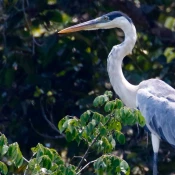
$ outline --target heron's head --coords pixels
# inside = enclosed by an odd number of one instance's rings
[[[132,24],[132,20],[125,14],[121,12],[117,11],[113,11],[115,12],[112,12],[97,18],[92,20],[75,25],[64,29],[58,32],[59,33],[67,33],[79,31],[84,30],[89,30],[106,29],[115,28],[117,27],[122,29],[128,25]]]

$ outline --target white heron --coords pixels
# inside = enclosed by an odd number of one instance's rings
[[[153,175],[157,175],[157,157],[160,143],[160,139],[166,140],[171,145],[175,146],[175,90],[170,86],[164,82],[158,79],[151,79],[143,81],[138,85],[133,85],[128,82],[125,78],[122,71],[122,61],[126,55],[131,54],[137,38],[136,30],[134,25],[131,19],[124,13],[117,11],[112,12],[92,20],[79,24],[73,26],[62,30],[57,33],[65,33],[74,32],[82,30],[91,30],[104,29],[119,28],[123,30],[125,37],[124,41],[120,44],[114,46],[109,54],[107,61],[107,68],[110,80],[114,90],[121,99],[125,104],[127,106],[133,108],[138,108],[146,120],[146,127],[150,130],[153,149],[154,154],[153,161]]]

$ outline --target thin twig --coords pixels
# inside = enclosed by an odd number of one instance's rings
[[[29,162],[24,156],[23,158],[28,164]]]
[[[80,171],[76,173],[77,175],[81,173],[86,167],[93,163],[97,161],[97,159],[92,161],[91,161],[88,163],[82,168],[81,169]]]
[[[73,159],[72,157],[71,161],[75,158],[79,158],[80,159],[81,158],[82,160],[82,156],[73,156]],[[86,161],[88,160],[84,159],[85,162],[88,162]]]
[[[45,138],[52,139],[59,139],[65,137],[63,135],[57,136],[49,136],[41,133],[36,130],[33,125],[31,121],[32,120],[29,120],[32,128],[37,134]]]
[[[96,141],[100,135],[100,132],[93,140],[91,144],[89,146],[81,160],[78,165],[77,170],[79,169],[82,163],[85,159],[90,149]]]
[[[52,129],[58,133],[61,134],[55,125],[51,122],[50,121],[47,117],[45,113],[44,108],[41,102],[40,101],[41,111],[44,118]],[[64,136],[64,134],[61,135]]]

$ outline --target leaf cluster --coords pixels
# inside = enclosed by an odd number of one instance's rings
[[[3,133],[0,137],[0,159],[5,156],[8,157],[9,163],[9,164],[13,164],[15,167],[20,168],[23,163],[23,157],[19,147],[18,143],[14,142],[16,143],[10,144],[8,145],[7,139]],[[0,172],[3,174],[7,174],[8,170],[7,166],[6,165],[6,164],[1,161],[0,162]]]
[[[13,164],[17,169],[21,168],[24,164],[24,160],[25,160],[27,164],[24,169],[24,174],[37,175],[35,174],[41,175],[45,174],[54,175],[74,175],[76,174],[75,169],[76,169],[74,165],[69,164],[65,164],[61,157],[60,157],[56,151],[57,150],[47,148],[42,145],[43,144],[38,144],[36,147],[32,148],[32,153],[33,153],[32,157],[29,161],[24,158],[20,150],[18,143],[8,144],[7,139],[3,133],[0,137],[0,159],[2,159],[6,157],[8,161],[8,166],[10,163],[11,167]],[[9,172],[8,169],[7,162],[0,161],[0,173],[4,175],[5,175]]]
[[[33,156],[33,157],[35,157],[30,160],[26,169],[27,174],[29,174],[33,175],[39,173],[55,175],[72,175],[76,174],[75,172],[75,168],[74,166],[69,164],[67,166],[62,159],[54,149],[50,149],[45,147],[41,144],[38,144],[36,147],[32,148]]]
[[[101,95],[95,98],[93,103],[95,107],[104,107],[105,115],[99,113],[91,110],[88,110],[81,115],[79,119],[75,117],[67,116],[62,119],[58,124],[58,127],[61,133],[64,132],[68,141],[72,141],[74,140],[78,142],[83,141],[88,144],[88,148],[92,148],[96,150],[100,153],[111,153],[115,149],[117,142],[121,144],[125,144],[125,136],[122,132],[122,126],[129,125],[133,125],[138,123],[141,127],[145,125],[145,119],[138,110],[125,107],[119,99],[111,100],[112,96],[112,91],[108,91],[103,95]],[[106,159],[102,158],[97,161],[94,166],[98,169],[97,174],[104,171],[108,171],[108,168],[115,163],[109,163],[107,160],[110,157],[110,161],[114,160],[110,156],[107,156]],[[123,170],[118,164],[119,168],[114,170],[111,169],[111,172],[119,173]],[[120,162],[116,156],[116,161]],[[99,161],[103,163],[96,164]],[[108,164],[105,163],[106,160]]]
[[[99,175],[103,174],[105,171],[109,174],[115,174],[119,175],[121,172],[127,175],[130,173],[130,169],[128,165],[125,161],[121,159],[116,156],[108,154],[115,149],[117,141],[121,144],[125,144],[125,136],[122,132],[122,125],[133,125],[137,123],[144,127],[145,121],[143,117],[138,110],[132,110],[128,108],[124,107],[123,103],[119,99],[111,100],[112,96],[112,92],[107,91],[103,94],[95,98],[93,103],[95,107],[104,107],[105,115],[99,113],[91,110],[88,110],[81,115],[79,119],[75,117],[66,116],[58,123],[58,127],[61,133],[64,132],[68,141],[72,141],[74,140],[78,142],[83,141],[88,144],[88,148],[82,159],[77,167],[70,164],[65,164],[62,159],[54,149],[50,149],[45,147],[39,143],[36,147],[32,148],[33,155],[29,161],[24,158],[20,150],[18,143],[8,144],[7,139],[3,133],[0,137],[0,158],[6,157],[8,161],[12,165],[19,168],[23,165],[24,159],[27,164],[24,169],[25,174],[29,174],[33,175],[38,174],[63,175],[72,175],[79,174],[84,168],[81,169],[82,162],[87,155],[89,149],[92,148],[104,154],[94,161],[94,166],[95,172]],[[0,172],[5,175],[8,173],[8,169],[7,162],[0,161]]]
[[[58,127],[61,133],[64,132],[68,141],[76,140],[79,144],[82,139],[89,145],[93,143],[95,138],[94,147],[99,151],[97,152],[102,152],[106,153],[110,152],[114,149],[116,145],[116,140],[121,144],[125,144],[125,137],[121,130],[123,125],[133,125],[137,123],[141,126],[145,126],[145,119],[138,110],[125,107],[121,101],[117,99],[110,101],[110,99],[112,96],[112,92],[107,91],[104,95],[101,95],[95,98],[93,103],[95,107],[104,106],[104,110],[106,113],[106,115],[103,115],[97,112],[90,110],[88,110],[81,115],[79,119],[75,117],[67,116],[60,120]]]
[[[95,172],[96,170],[97,175],[102,175],[106,172],[109,175],[120,175],[122,171],[125,175],[129,175],[130,174],[130,170],[129,166],[126,161],[119,158],[113,155],[104,155],[97,159],[97,160],[94,164]]]

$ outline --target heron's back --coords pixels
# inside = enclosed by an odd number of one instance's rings
[[[147,126],[150,130],[152,132],[158,136],[160,138],[175,146],[175,90],[170,86],[164,82],[160,80],[156,79],[149,79],[151,80],[142,81],[144,82],[140,83],[138,93],[137,91],[136,102],[137,106],[140,110],[142,114],[145,118],[146,120]]]

